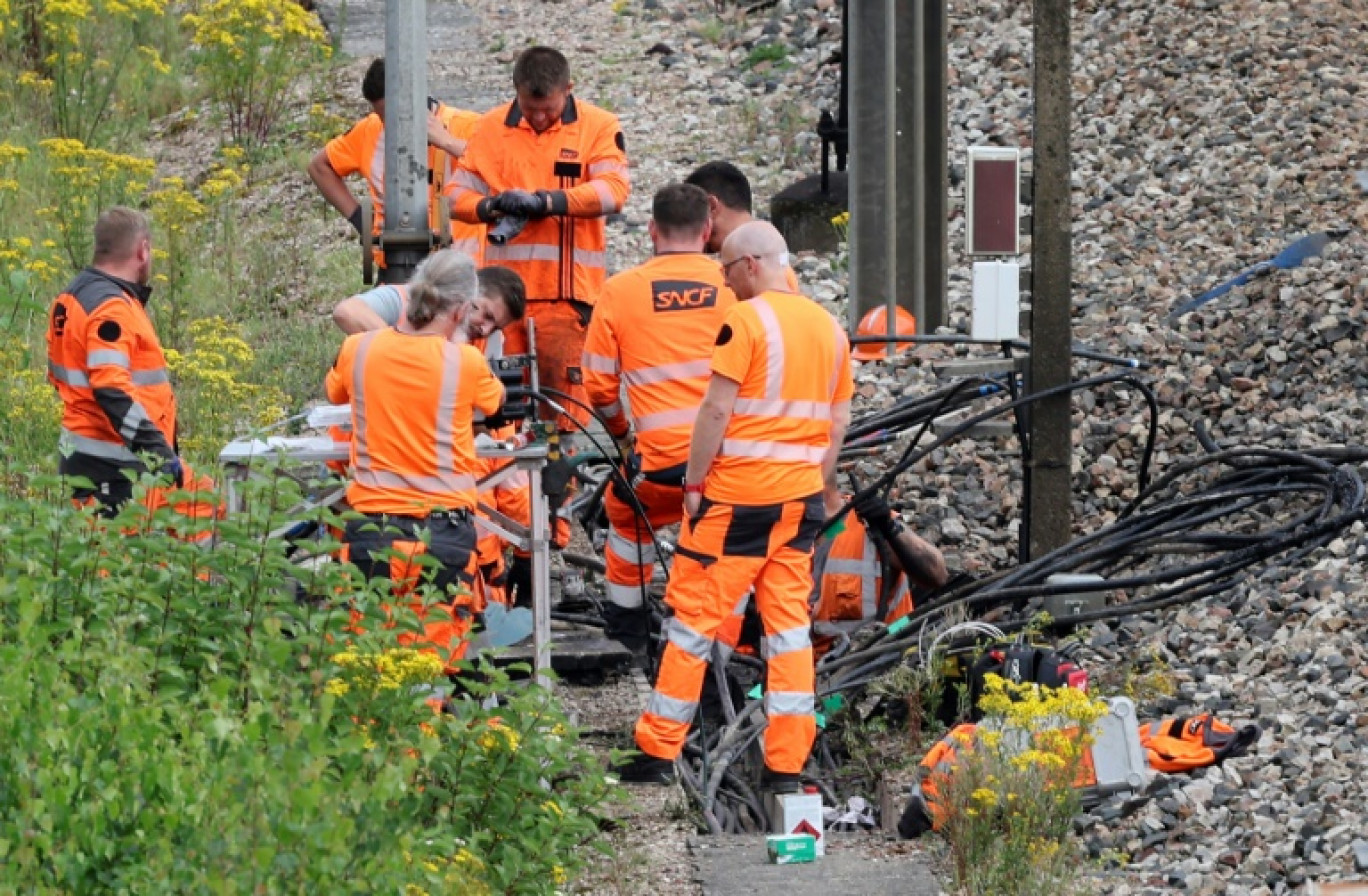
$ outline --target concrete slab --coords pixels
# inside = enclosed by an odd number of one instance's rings
[[[940,883],[923,860],[906,843],[894,844],[891,855],[874,855],[873,842],[868,836],[846,836],[831,834],[824,855],[814,863],[782,866],[769,864],[763,835],[747,835],[691,838],[689,846],[704,896],[758,896],[775,893],[785,896],[938,896],[943,893]]]

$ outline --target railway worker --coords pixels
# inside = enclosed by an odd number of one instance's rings
[[[152,471],[174,480],[175,487],[208,494],[214,489],[211,479],[192,475],[176,452],[177,406],[160,341],[145,307],[150,297],[152,253],[150,226],[145,214],[125,207],[113,207],[100,215],[94,227],[93,260],[54,298],[47,320],[48,377],[63,402],[59,470],[64,476],[79,477],[91,483],[72,487],[72,498],[82,504],[94,502],[105,516],[112,516],[133,496],[133,476],[148,471],[147,458],[152,460]],[[178,513],[202,517],[218,513],[214,499],[176,503]],[[144,502],[152,509],[166,505],[165,488],[152,488]]]
[[[586,393],[629,462],[625,473],[648,520],[640,521],[621,485],[614,481],[604,497],[610,527],[605,555],[608,604],[604,608],[605,634],[641,651],[649,643],[643,594],[656,559],[653,532],[681,520],[683,501],[682,485],[694,420],[707,388],[713,346],[726,313],[737,302],[716,263],[702,252],[710,231],[707,195],[697,187],[676,182],[655,193],[649,229],[655,255],[646,263],[611,277],[603,288],[586,338],[583,364]],[[620,397],[625,386],[630,419]]]
[[[446,249],[429,257],[418,267],[409,285],[404,318],[395,327],[351,335],[345,340],[325,383],[330,402],[351,404],[353,435],[350,461],[354,476],[346,492],[347,502],[364,518],[348,521],[342,538],[350,559],[367,577],[394,579],[396,595],[410,594],[422,569],[412,558],[423,553],[438,561],[431,582],[450,602],[427,608],[416,602],[413,609],[425,620],[426,633],[419,641],[443,649],[448,665],[464,653],[463,638],[481,607],[468,592],[457,593],[457,587],[472,584],[476,563],[475,509],[477,461],[473,438],[473,414],[477,410],[491,416],[501,407],[504,389],[477,348],[451,341],[475,301],[478,283],[474,262],[461,252]],[[413,642],[415,636],[403,635],[400,641]],[[426,530],[428,541],[421,541],[419,531]]]
[[[796,791],[815,736],[814,669],[808,601],[812,589],[812,545],[824,517],[823,485],[833,480],[836,461],[849,421],[852,384],[849,345],[840,324],[816,303],[787,289],[787,247],[780,233],[769,223],[754,221],[737,228],[722,246],[719,262],[727,282],[740,300],[728,313],[715,341],[708,388],[697,416],[685,478],[685,515],[665,602],[674,610],[654,691],[634,731],[640,754],[617,770],[624,781],[668,781],[697,709],[701,686],[717,630],[731,614],[736,597],[753,585],[764,634],[761,650],[767,661],[763,787],[776,792]]]
[[[708,194],[712,230],[707,246],[707,252],[717,253],[729,235],[739,227],[756,219],[752,212],[753,204],[751,187],[747,178],[734,164],[724,161],[713,161],[698,167],[686,178],[685,182],[699,187]],[[788,291],[799,292],[799,282],[791,267],[786,267],[786,283]]]
[[[505,327],[522,319],[526,305],[524,284],[516,272],[504,267],[487,266],[478,270],[479,296],[452,339],[473,345],[491,359],[502,356],[502,332]],[[403,318],[403,309],[408,297],[408,286],[401,284],[380,286],[344,300],[333,309],[333,321],[347,334],[371,331],[397,325]],[[507,603],[506,584],[511,574],[504,556],[507,543],[497,535],[485,532],[478,537],[480,584],[487,598]],[[491,502],[498,511],[525,526],[530,522],[530,486],[527,473],[520,471],[511,475],[492,489]],[[477,477],[482,478],[511,463],[508,459],[477,458]],[[512,576],[523,577],[522,568],[530,563],[530,554],[516,548]],[[568,523],[559,519],[554,541],[563,548],[569,538]],[[490,432],[496,439],[513,436],[512,424]]]
[[[814,648],[819,656],[827,651],[838,635],[854,631],[874,619],[889,624],[910,613],[914,607],[908,580],[920,589],[931,590],[946,584],[948,574],[941,551],[906,528],[892,511],[884,497],[878,492],[860,497],[836,529],[819,537],[814,554],[814,591],[812,596]],[[837,490],[828,488],[825,497],[827,515],[838,513],[844,502]],[[885,595],[882,554],[886,551],[895,579]]]
[[[325,200],[347,219],[360,235],[362,226],[362,209],[345,181],[347,176],[359,174],[365,179],[374,209],[371,235],[378,238],[384,227],[384,176],[385,60],[380,58],[373,61],[363,79],[361,92],[373,111],[354,125],[346,134],[331,140],[310,161],[307,171]],[[466,149],[466,142],[479,118],[478,113],[457,109],[428,98],[427,137],[429,148],[429,190],[430,226],[435,233],[449,226],[453,247],[480,262],[484,243],[484,226],[440,221],[437,200],[451,175],[454,163]],[[385,267],[383,253],[377,246],[375,254],[380,284],[391,282]]]
[[[458,341],[471,343],[491,357],[501,357],[501,330],[522,319],[526,308],[525,286],[517,273],[507,268],[486,265],[478,270],[479,294],[455,337]],[[345,299],[335,306],[332,316],[334,323],[347,335],[396,326],[403,318],[403,310],[408,297],[408,287],[403,284],[385,284]]]
[[[580,364],[591,311],[606,278],[606,216],[621,211],[631,190],[623,135],[616,116],[575,96],[568,61],[558,50],[536,45],[521,52],[513,68],[515,99],[485,114],[476,127],[446,189],[453,216],[464,222],[491,224],[490,235],[520,218],[528,223],[517,234],[485,247],[485,260],[515,269],[526,282],[529,318],[535,321],[540,384],[585,401]],[[506,335],[509,354],[528,353],[527,329],[514,326]],[[566,409],[582,424],[588,421],[588,413],[572,406]],[[562,419],[558,428],[566,434],[575,430],[574,424]]]

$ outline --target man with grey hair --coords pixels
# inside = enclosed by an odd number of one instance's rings
[[[475,299],[478,281],[473,260],[453,249],[431,255],[418,268],[410,282],[405,317],[395,327],[354,334],[346,339],[325,383],[330,402],[351,404],[353,437],[350,461],[354,477],[347,490],[348,504],[363,517],[348,523],[343,536],[351,561],[370,578],[392,578],[396,595],[407,595],[426,574],[414,557],[425,553],[437,562],[431,582],[450,602],[426,610],[424,644],[438,648],[449,666],[461,657],[475,611],[468,587],[474,581],[476,536],[473,515],[477,506],[476,482],[479,469],[473,437],[474,410],[492,416],[502,404],[505,391],[478,349],[452,340]]]

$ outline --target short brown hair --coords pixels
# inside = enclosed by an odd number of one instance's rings
[[[710,219],[707,193],[698,186],[682,183],[671,183],[657,191],[653,199],[652,216],[658,231],[664,236],[672,239],[699,236]]]
[[[507,309],[512,321],[522,320],[526,310],[526,293],[524,281],[518,273],[506,267],[491,265],[479,269],[478,278],[481,293],[500,298]]]
[[[515,89],[520,90],[526,89],[535,97],[545,97],[558,90],[567,88],[571,82],[569,63],[564,55],[553,48],[542,46],[534,46],[522,51],[515,63],[513,73],[513,81]]]
[[[147,218],[142,212],[123,206],[116,206],[107,210],[100,215],[94,227],[93,262],[97,264],[110,261],[119,262],[129,259],[136,251],[140,242],[150,237],[150,226]]]

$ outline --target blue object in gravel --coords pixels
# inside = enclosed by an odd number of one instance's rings
[[[1286,247],[1273,258],[1250,267],[1235,277],[1183,303],[1170,312],[1168,319],[1171,324],[1182,316],[1229,292],[1233,289],[1244,285],[1256,277],[1265,275],[1275,270],[1283,270],[1298,267],[1308,259],[1318,256],[1328,243],[1343,235],[1343,231],[1327,231],[1300,238]]]

